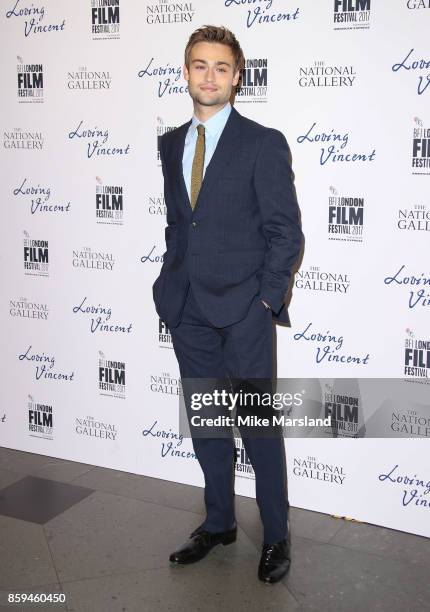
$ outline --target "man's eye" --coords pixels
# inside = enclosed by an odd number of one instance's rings
[[[218,68],[218,71],[223,72],[225,73],[226,71],[226,69],[222,68]]]
[[[197,68],[199,70],[204,68],[204,66],[203,65],[200,65],[196,66],[196,70]]]

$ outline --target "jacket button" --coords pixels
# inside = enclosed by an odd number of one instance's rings
[[[197,224],[194,220],[192,223],[193,228],[194,226],[195,228]]]

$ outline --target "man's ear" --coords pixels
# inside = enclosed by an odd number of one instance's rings
[[[183,75],[186,81],[190,80],[189,79],[189,72],[187,67],[184,63],[183,70]]]
[[[233,80],[233,86],[237,86],[238,82],[239,82],[240,74],[240,70],[238,69],[234,75]]]

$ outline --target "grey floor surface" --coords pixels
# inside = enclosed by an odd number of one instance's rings
[[[0,610],[92,612],[203,611],[231,612],[275,610],[279,611],[358,612],[410,612],[430,610],[430,540],[380,527],[352,522],[291,507],[292,563],[290,574],[283,582],[269,587],[258,581],[256,573],[261,549],[261,525],[255,500],[236,495],[236,509],[239,532],[237,542],[227,547],[217,546],[204,560],[189,566],[170,566],[168,556],[202,522],[204,514],[202,489],[89,465],[4,448],[0,448]],[[24,593],[64,593],[65,605],[5,605],[10,591]]]

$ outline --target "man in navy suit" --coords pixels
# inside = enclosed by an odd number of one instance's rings
[[[185,50],[184,74],[194,106],[194,117],[182,126],[162,136],[160,147],[167,211],[166,248],[160,273],[153,286],[154,301],[159,315],[169,326],[182,379],[272,380],[273,372],[273,319],[289,323],[284,297],[290,281],[292,268],[299,255],[302,239],[287,141],[280,131],[267,128],[240,115],[230,104],[233,88],[237,86],[244,61],[243,53],[235,35],[225,28],[205,26],[192,33]],[[257,575],[263,582],[274,583],[286,575],[290,566],[290,547],[284,437],[243,436],[245,449],[255,471],[256,497],[264,530],[264,541]],[[185,564],[200,560],[217,544],[229,544],[235,541],[237,530],[234,509],[234,438],[227,436],[193,437],[194,450],[204,474],[206,519],[170,557],[170,562]]]

